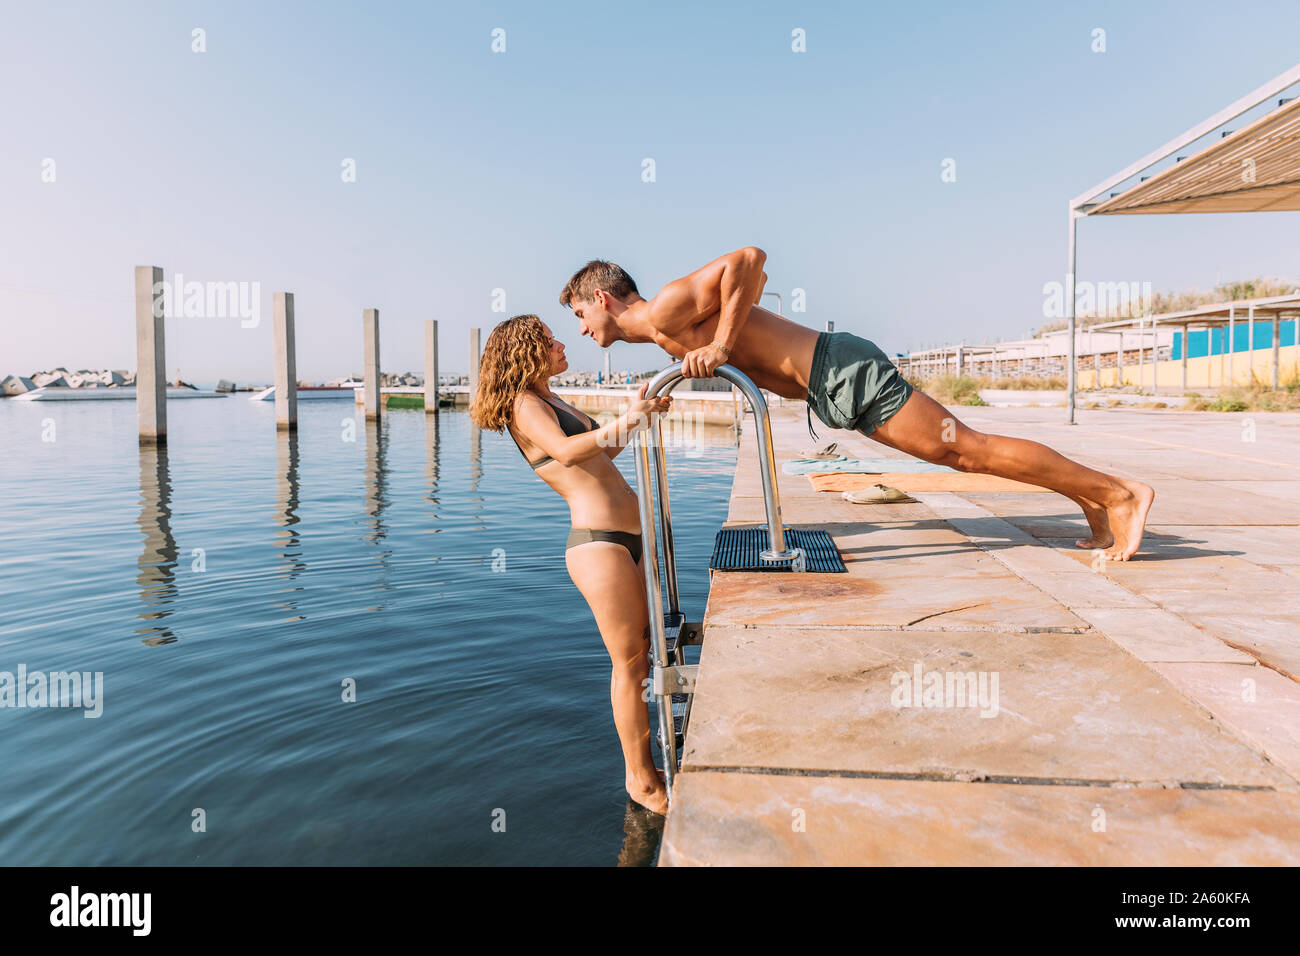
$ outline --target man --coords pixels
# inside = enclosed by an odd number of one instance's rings
[[[1073,500],[1085,513],[1092,535],[1075,542],[1078,548],[1103,550],[1109,560],[1128,560],[1138,549],[1154,493],[1149,485],[1092,470],[1037,442],[977,432],[965,426],[935,401],[912,387],[876,345],[849,332],[818,333],[758,306],[766,280],[764,251],[747,247],[728,254],[667,285],[649,301],[642,298],[633,279],[614,263],[594,259],[573,275],[559,297],[580,321],[582,331],[604,348],[616,341],[656,344],[682,362],[684,377],[709,377],[720,364],[730,364],[747,374],[758,386],[787,398],[801,400],[829,427],[856,430],[874,440],[924,460],[967,472],[995,475],[1048,488]]]

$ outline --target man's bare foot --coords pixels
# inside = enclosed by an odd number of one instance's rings
[[[1144,483],[1118,478],[1129,494],[1122,502],[1107,509],[1108,520],[1115,536],[1114,545],[1105,553],[1108,561],[1126,561],[1137,551],[1142,537],[1148,513],[1154,500],[1154,490]]]
[[[625,787],[630,798],[639,805],[659,815],[666,815],[668,807],[666,784],[662,772],[656,768],[654,780],[646,780],[631,776],[625,777]]]
[[[1075,502],[1080,506],[1084,513],[1092,533],[1090,537],[1075,540],[1075,544],[1077,548],[1089,550],[1110,548],[1114,543],[1114,537],[1111,531],[1109,520],[1105,509],[1093,502],[1086,499],[1074,498]]]

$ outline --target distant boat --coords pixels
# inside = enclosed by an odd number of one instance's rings
[[[296,390],[298,401],[331,400],[350,400],[354,399],[356,384],[351,383],[338,386],[298,386]],[[248,401],[258,401],[269,402],[274,401],[276,387],[272,386],[250,396]]]
[[[71,401],[136,400],[136,386],[115,386],[113,387],[46,387],[34,389],[12,397],[11,401]],[[227,398],[228,394],[185,388],[167,387],[166,392],[167,400],[197,398]]]

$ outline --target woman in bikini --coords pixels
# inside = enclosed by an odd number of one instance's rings
[[[478,384],[468,413],[478,428],[509,432],[532,469],[569,504],[572,524],[564,554],[570,577],[589,604],[612,662],[611,703],[625,761],[625,784],[631,799],[656,813],[666,813],[667,799],[664,781],[651,756],[648,708],[642,695],[649,672],[649,625],[637,497],[613,462],[632,432],[671,407],[671,397],[644,399],[647,382],[618,419],[602,426],[553,395],[547,381],[568,368],[564,347],[535,314],[518,315],[496,325],[486,341],[481,359]]]

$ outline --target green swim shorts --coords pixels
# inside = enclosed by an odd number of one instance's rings
[[[859,431],[868,436],[902,407],[914,390],[890,360],[875,344],[851,332],[821,332],[816,342],[812,360],[808,393],[809,429],[812,436],[811,414],[815,413],[824,424],[832,428]]]

